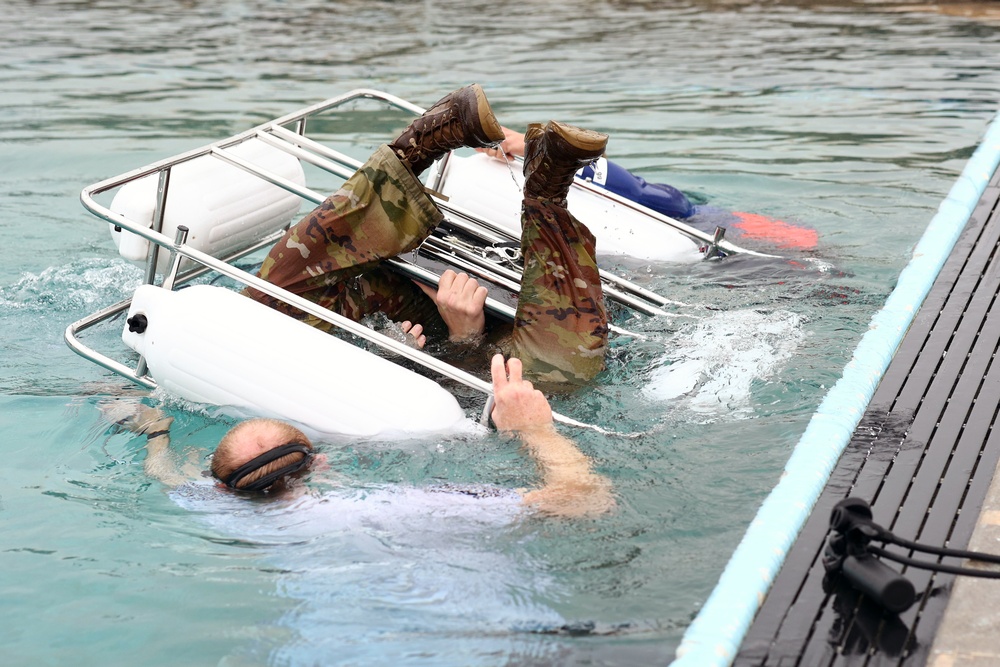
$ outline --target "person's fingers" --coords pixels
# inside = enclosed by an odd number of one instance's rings
[[[485,305],[488,296],[488,292],[487,288],[483,286],[479,286],[475,292],[473,302],[480,311]]]
[[[491,370],[494,392],[495,393],[508,384],[507,373],[505,366],[503,354],[496,354],[492,357],[491,364]]]
[[[470,278],[469,275],[463,272],[456,275],[451,285],[451,291],[460,297],[466,290],[470,282]]]
[[[522,380],[522,371],[523,369],[521,360],[514,357],[512,357],[507,360],[507,365],[508,379],[510,384],[520,383]]]
[[[482,309],[488,295],[488,291],[486,287],[479,284],[478,280],[463,273],[456,278],[456,290],[461,286],[461,302],[470,304],[478,309]]]
[[[426,343],[426,338],[423,334],[423,327],[419,323],[415,325],[408,321],[404,321],[400,324],[400,328],[405,335],[412,336],[415,341],[418,348],[423,349]]]
[[[481,287],[475,278],[468,278],[466,282],[462,286],[462,293],[466,300],[474,301],[476,294]]]
[[[447,307],[452,307],[456,306],[460,299],[465,284],[468,279],[467,274],[461,273],[456,274],[453,270],[448,269],[440,276],[438,287],[438,304]]]
[[[499,147],[481,148],[477,148],[476,150],[485,154],[495,159],[502,160],[507,153],[506,152],[502,143]]]
[[[438,286],[438,291],[447,291],[452,288],[459,275],[451,269],[446,269],[441,275],[439,279]]]
[[[476,280],[464,273],[459,273],[453,279],[441,300],[441,304],[460,310],[468,310],[468,304],[478,305],[481,310],[481,304],[477,304],[477,292],[480,286]],[[442,286],[439,291],[446,290]]]
[[[427,336],[424,335],[424,325],[420,324],[415,324],[411,330],[410,328],[410,334],[417,343],[417,347],[422,349],[427,342]]]
[[[437,304],[437,296],[438,290],[421,282],[415,281],[413,282],[433,301]]]

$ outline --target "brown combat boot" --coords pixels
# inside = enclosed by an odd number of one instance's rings
[[[414,174],[418,175],[447,152],[463,146],[476,147],[487,147],[496,145],[504,139],[504,134],[491,109],[484,92],[479,84],[472,84],[451,93],[437,102],[421,116],[413,121],[390,146],[403,163],[408,165]]]
[[[525,134],[524,185],[524,197],[549,200],[565,208],[567,194],[577,170],[590,164],[604,153],[609,135],[551,121],[543,127],[538,124],[530,124]]]
[[[536,123],[530,124],[524,135],[524,196],[536,199],[546,199],[565,208],[567,194],[577,171],[603,155],[608,143],[608,135],[553,121],[548,122],[544,128]]]

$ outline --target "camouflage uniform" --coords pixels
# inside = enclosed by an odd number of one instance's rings
[[[591,379],[603,369],[608,333],[607,320],[600,278],[595,259],[595,240],[590,231],[564,208],[547,200],[525,198],[522,207],[522,252],[524,263],[520,294],[510,344],[503,346],[506,354],[522,359],[527,377],[548,382],[577,382]]]
[[[381,265],[381,261],[415,249],[444,218],[419,181],[386,145],[381,147],[340,189],[286,233],[265,258],[258,276],[354,321],[374,312],[383,312],[392,320],[420,323],[430,332],[447,332],[433,301],[409,280]],[[525,199],[522,215],[522,250],[526,264],[513,330],[501,344],[506,354],[522,359],[527,376],[548,382],[578,382],[588,380],[601,371],[608,333],[602,291],[594,256],[594,236],[566,210],[546,200]],[[248,296],[315,326],[330,329],[330,325],[248,287]]]

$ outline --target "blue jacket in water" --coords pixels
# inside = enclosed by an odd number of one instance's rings
[[[689,218],[694,212],[694,207],[686,196],[676,188],[666,184],[650,183],[615,163],[602,156],[593,164],[577,172],[577,176],[582,178],[625,198],[668,216],[677,219]]]
[[[816,248],[818,239],[817,230],[752,213],[732,211],[709,205],[695,205],[678,189],[666,184],[651,183],[603,157],[593,164],[577,172],[577,177],[674,219],[684,220],[687,224],[708,234],[713,233],[716,227],[724,227],[728,230],[727,238],[759,242],[776,248],[810,250]]]

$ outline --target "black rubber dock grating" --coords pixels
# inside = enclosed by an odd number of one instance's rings
[[[925,544],[966,549],[1000,458],[1000,429],[994,429],[1000,400],[1000,363],[993,364],[1000,339],[1000,249],[1000,170],[993,177],[894,356],[867,409],[749,629],[733,664],[740,667],[925,666],[956,575],[933,573],[884,561],[914,584],[918,598],[910,608],[898,615],[889,613],[845,584],[825,592],[823,559],[832,507],[849,496],[870,502],[874,521],[900,537]],[[891,552],[925,561],[962,565],[962,560],[910,553],[898,547],[886,547]]]

